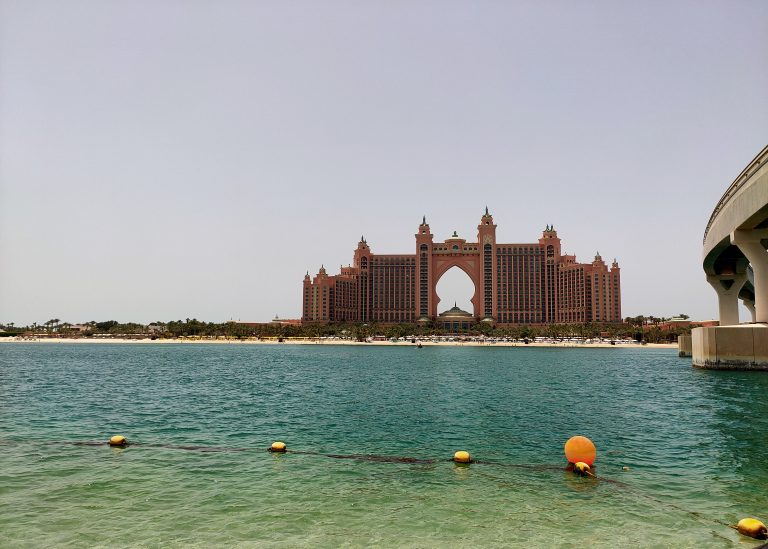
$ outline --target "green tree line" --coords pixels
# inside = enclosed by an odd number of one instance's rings
[[[99,322],[91,321],[76,328],[71,324],[54,318],[42,324],[33,323],[27,326],[16,326],[12,323],[0,326],[5,336],[29,334],[58,336],[80,336],[87,337],[111,335],[146,336],[158,338],[193,337],[269,338],[295,338],[344,337],[361,341],[374,336],[397,338],[453,335],[457,332],[430,325],[423,326],[409,323],[394,324],[360,323],[346,323],[287,325],[274,323],[248,324],[233,322],[217,323],[188,319],[163,322],[153,322],[147,326],[137,323],[112,320]],[[632,339],[651,343],[676,341],[678,336],[690,333],[690,328],[663,325],[664,318],[639,316],[626,318],[624,323],[601,323],[495,326],[484,323],[477,323],[468,330],[461,331],[459,335],[516,339],[521,340],[542,337],[553,339],[577,338],[590,339],[601,337],[612,339]]]

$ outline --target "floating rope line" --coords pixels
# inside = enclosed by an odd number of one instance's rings
[[[378,455],[356,454],[349,455],[333,454],[318,454],[333,459],[348,459],[352,460],[376,462],[387,463],[425,464],[434,464],[439,460],[431,459],[426,459],[411,457],[388,456]]]
[[[123,445],[117,447],[125,448],[129,447],[154,448],[207,452],[241,452],[252,451],[252,448],[235,448],[217,447],[190,445],[177,445],[163,444],[141,443],[132,443]],[[102,446],[109,445],[109,443],[90,441],[66,441],[62,443],[53,442],[48,444],[70,444],[80,446]]]
[[[674,509],[678,511],[692,516],[701,521],[708,521],[737,530],[736,526],[712,517],[704,515],[700,512],[688,510],[673,503],[667,502],[653,496],[640,492],[633,488],[627,485],[625,485],[634,495],[646,499],[662,506]]]

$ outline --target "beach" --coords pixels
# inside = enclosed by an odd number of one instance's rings
[[[425,347],[514,347],[575,348],[616,348],[649,349],[656,348],[677,349],[677,343],[652,343],[644,344],[616,341],[613,345],[609,342],[533,341],[526,343],[519,341],[468,341],[436,341],[429,339],[416,339],[417,343],[406,341],[373,340],[369,341],[358,341],[347,339],[315,338],[284,338],[281,342],[276,338],[246,338],[242,339],[221,337],[217,338],[197,338],[193,337],[179,338],[116,338],[98,337],[86,338],[28,337],[8,337],[0,339],[0,343],[91,344],[148,344],[155,345],[178,344],[262,345],[309,345],[376,346],[385,346],[416,347],[418,343]]]

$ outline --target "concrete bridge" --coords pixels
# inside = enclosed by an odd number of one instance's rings
[[[707,279],[717,293],[719,308],[720,328],[698,328],[693,331],[693,364],[699,367],[768,369],[768,145],[752,160],[729,187],[716,206],[705,229],[703,245],[703,266]],[[740,324],[738,302],[740,298],[751,314],[750,323]]]

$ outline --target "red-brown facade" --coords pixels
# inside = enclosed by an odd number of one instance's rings
[[[496,226],[487,209],[479,224],[477,242],[468,242],[455,234],[444,242],[435,242],[425,218],[415,234],[416,246],[415,254],[393,255],[375,255],[362,237],[355,250],[353,265],[342,268],[338,275],[329,276],[323,266],[312,280],[307,272],[303,284],[303,322],[426,322],[437,318],[439,298],[436,292],[437,281],[453,266],[462,269],[474,283],[475,291],[472,299],[474,318],[502,324],[522,324],[612,322],[621,322],[620,269],[615,260],[609,269],[598,253],[592,263],[577,263],[575,256],[561,254],[560,240],[552,226],[547,226],[537,244],[504,244],[496,242]]]

